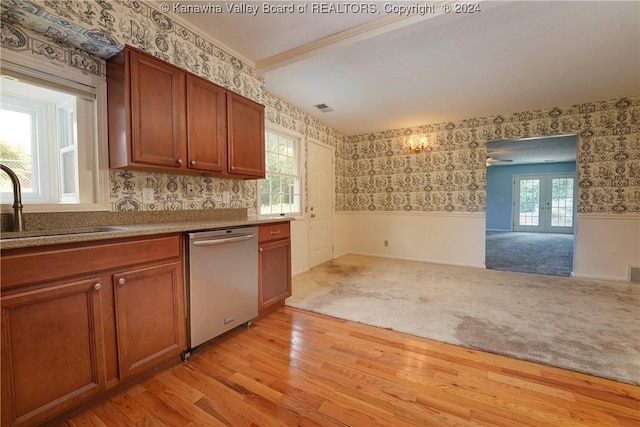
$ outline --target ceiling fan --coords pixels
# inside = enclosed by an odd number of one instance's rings
[[[511,159],[503,159],[491,157],[492,156],[487,156],[486,161],[486,167],[490,167],[493,163],[502,162],[513,162],[513,160]]]

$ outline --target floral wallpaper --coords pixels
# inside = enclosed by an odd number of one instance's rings
[[[72,68],[105,77],[105,60],[127,43],[265,105],[267,123],[274,123],[336,148],[336,211],[353,211],[485,212],[486,187],[486,144],[490,141],[565,134],[578,134],[578,213],[640,214],[640,98],[633,98],[583,104],[565,108],[556,108],[377,132],[348,137],[266,91],[263,82],[252,66],[218,47],[201,35],[156,9],[152,3],[133,0],[82,0],[54,1],[3,0],[1,25],[2,47],[25,55],[43,58],[63,68]],[[110,170],[110,199],[113,210],[205,209],[243,206],[253,215],[256,210],[256,182],[121,170]],[[426,135],[430,141],[427,149],[420,154],[407,154],[404,149],[405,140],[412,135]],[[142,188],[153,188],[155,201],[150,204],[142,204]],[[231,200],[227,207],[222,201],[223,191],[230,191]]]
[[[263,80],[257,76],[253,67],[210,42],[206,38],[156,9],[153,4],[137,1],[75,0],[61,2],[50,0],[40,1],[2,0],[2,47],[24,55],[44,58],[62,68],[75,68],[104,78],[106,72],[105,61],[127,44],[138,48],[265,105],[266,120],[306,136],[334,147],[343,141],[343,135],[293,106],[265,91]],[[256,180],[233,180],[186,175],[179,175],[121,170],[110,170],[110,198],[112,210],[174,210],[178,209],[247,208],[250,216],[256,213]],[[142,202],[142,188],[153,188],[155,203],[146,204]],[[230,192],[231,200],[229,204],[223,204],[222,194],[225,190]]]
[[[125,211],[186,210],[226,208],[247,208],[249,215],[256,215],[257,198],[255,181],[245,181],[186,175],[122,170],[112,170],[110,174],[110,195],[113,211]],[[143,187],[153,189],[154,195],[154,203],[143,203],[142,192]],[[229,203],[223,203],[223,194],[226,190],[230,197]]]
[[[578,134],[578,213],[640,214],[640,98],[624,99],[583,104],[567,108],[556,108],[430,125],[351,136],[339,148],[336,170],[336,211],[409,211],[484,212],[486,207],[486,172],[485,163],[487,142],[549,135]],[[411,135],[426,135],[429,142],[426,150],[417,154],[407,154],[403,145]]]

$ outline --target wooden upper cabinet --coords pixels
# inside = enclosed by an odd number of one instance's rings
[[[228,91],[227,99],[228,129],[228,151],[229,173],[246,177],[265,178],[265,139],[264,116],[264,106]]]
[[[126,45],[124,50],[107,61],[109,141],[110,167],[157,171],[195,173],[222,177],[261,178],[265,177],[264,152],[264,106],[229,91],[209,81]]]
[[[175,67],[138,50],[127,48],[107,61],[108,126],[109,130],[109,162],[111,168],[124,168],[158,170],[180,169],[186,160],[186,150],[185,73]]]
[[[226,108],[226,92],[223,88],[202,79],[187,74],[187,95],[186,99],[187,125],[187,167],[197,170],[217,172],[223,172],[227,170],[226,155],[226,139],[227,135]]]
[[[185,96],[185,76],[183,72],[165,63],[145,54],[134,51],[129,51],[130,58],[131,136],[132,162],[137,163],[145,163],[179,168],[185,160],[185,112],[183,107]]]

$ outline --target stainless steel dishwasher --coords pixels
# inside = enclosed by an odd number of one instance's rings
[[[191,349],[239,325],[249,322],[258,316],[258,227],[244,227],[219,230],[188,233],[189,238],[186,250],[186,288],[188,305],[189,347]],[[183,357],[189,357],[188,351]]]

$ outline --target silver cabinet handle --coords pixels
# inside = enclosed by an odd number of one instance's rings
[[[275,230],[270,232],[272,236],[273,235],[276,235],[281,233],[281,230]]]
[[[259,252],[263,252],[265,250],[263,248],[259,248]]]
[[[121,278],[118,280],[118,284],[123,285],[126,283],[126,279],[125,278]]]
[[[183,162],[184,161],[180,158],[179,159],[178,157],[177,162],[180,166]]]
[[[235,168],[236,167],[232,166],[231,165],[230,170],[234,171],[232,170],[235,170]]]
[[[100,290],[102,287],[103,286],[99,283],[95,283],[97,284],[94,284],[93,288],[96,290]]]
[[[196,165],[196,161],[195,160],[191,160],[190,163],[191,166],[195,166]]]

